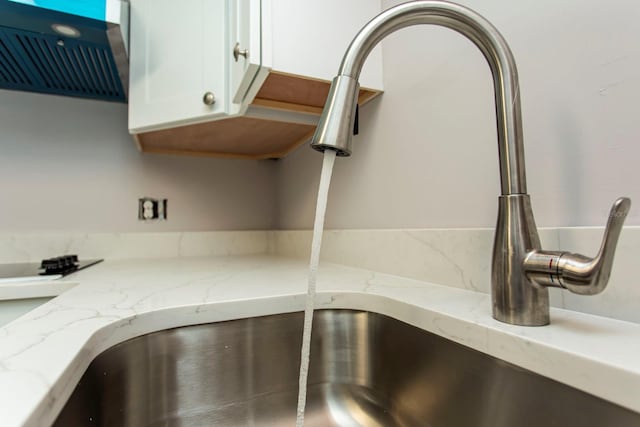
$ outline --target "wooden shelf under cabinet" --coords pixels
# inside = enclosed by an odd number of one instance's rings
[[[170,154],[256,159],[281,158],[311,138],[316,126],[311,124],[273,120],[246,116],[239,116],[224,119],[141,133],[134,135],[139,148],[142,152]],[[328,94],[330,86],[330,81],[271,71],[253,101],[250,105],[264,108],[316,115],[320,115]],[[359,92],[359,104],[363,105],[381,93],[364,88]]]

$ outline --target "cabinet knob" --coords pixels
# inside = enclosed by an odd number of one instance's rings
[[[213,105],[215,102],[215,97],[213,93],[209,91],[205,93],[203,97],[203,101],[205,105]]]
[[[241,50],[240,48],[240,44],[236,43],[234,47],[233,54],[234,58],[237,63],[239,56],[243,56],[244,58],[248,58],[249,53],[247,49]]]

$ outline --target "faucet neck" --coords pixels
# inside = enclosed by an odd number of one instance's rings
[[[372,20],[359,32],[350,45],[344,57],[340,68],[339,75],[353,78],[357,81],[366,58],[376,44],[392,32],[408,26],[423,24],[433,24],[443,26],[454,30],[471,40],[482,52],[489,64],[493,76],[494,84],[501,184],[501,195],[527,194],[518,77],[514,58],[505,40],[495,27],[480,15],[458,4],[441,1],[415,1],[402,4],[383,12]]]

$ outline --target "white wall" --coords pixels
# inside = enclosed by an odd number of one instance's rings
[[[8,91],[0,91],[0,232],[49,231],[115,232],[140,231],[186,231],[272,228],[275,221],[274,164],[268,161],[249,161],[140,154],[127,132],[127,105]],[[168,198],[168,218],[167,222],[145,223],[137,221],[137,199],[142,196]]]
[[[528,184],[539,226],[604,225],[612,200],[621,195],[631,196],[635,204],[627,223],[640,225],[640,122],[638,118],[640,92],[640,1],[614,0],[604,3],[593,0],[519,0],[458,0],[482,13],[501,31],[512,47],[520,73]],[[327,228],[494,227],[499,189],[495,120],[490,71],[478,49],[461,36],[445,28],[421,26],[394,33],[383,42],[385,95],[361,110],[360,136],[355,137],[353,158],[337,160],[327,214]],[[278,173],[279,227],[284,229],[311,228],[321,160],[320,155],[304,147],[280,163]],[[384,9],[400,2],[385,0]]]
[[[305,146],[278,163],[147,155],[138,153],[126,131],[126,107],[122,105],[0,90],[0,232],[39,231],[187,231],[224,229],[311,228],[321,156]],[[619,195],[627,195],[640,204],[640,123],[637,106],[640,99],[640,3],[630,0],[611,0],[605,7],[593,0],[520,0],[465,0],[498,26],[510,43],[518,63],[521,81],[528,181],[539,226],[603,225],[611,202]],[[490,72],[479,51],[463,37],[447,29],[423,26],[405,29],[388,37],[382,44],[386,93],[361,110],[361,135],[355,138],[352,159],[338,159],[328,208],[327,228],[494,227],[499,188],[496,141]],[[146,195],[169,198],[169,222],[142,224],[136,220],[136,198]],[[627,223],[640,225],[640,210],[634,207]],[[399,2],[385,0],[384,8]]]

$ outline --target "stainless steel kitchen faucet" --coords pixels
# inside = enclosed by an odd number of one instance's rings
[[[527,192],[518,79],[515,61],[506,41],[493,25],[477,13],[463,6],[443,1],[416,1],[398,5],[378,15],[357,34],[345,53],[338,75],[333,81],[328,98],[311,144],[314,149],[321,151],[328,149],[337,151],[338,156],[351,156],[351,137],[356,111],[359,86],[358,80],[363,64],[373,47],[389,34],[404,27],[421,24],[435,24],[453,29],[470,39],[482,52],[489,64],[494,82],[501,188],[492,262],[492,287],[493,315],[497,320],[516,325],[536,326],[549,324],[549,306],[548,287],[559,287],[582,295],[592,295],[602,292],[607,285],[611,270],[617,241],[630,206],[629,198],[619,198],[612,207],[601,248],[595,258],[563,252],[542,250]]]

